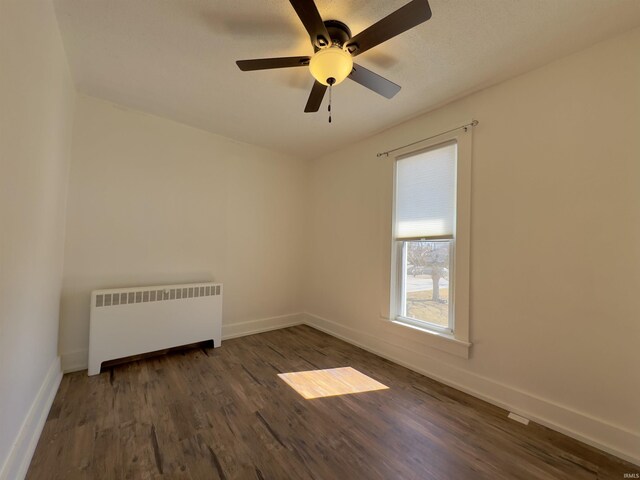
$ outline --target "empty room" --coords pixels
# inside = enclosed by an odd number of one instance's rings
[[[0,480],[148,479],[263,480],[639,479],[640,471],[640,0],[0,0]]]

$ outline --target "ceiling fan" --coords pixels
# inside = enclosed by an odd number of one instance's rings
[[[323,21],[313,0],[289,0],[309,34],[315,52],[313,56],[304,56],[241,60],[235,62],[242,71],[308,66],[315,81],[304,110],[306,112],[318,112],[327,88],[340,83],[347,77],[387,98],[391,98],[400,91],[400,86],[353,62],[354,57],[430,19],[432,14],[427,0],[413,0],[394,12],[353,37],[349,28],[346,24],[336,20]]]

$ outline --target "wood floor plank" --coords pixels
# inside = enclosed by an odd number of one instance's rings
[[[534,423],[525,426],[508,419],[506,411],[444,385],[311,328],[300,326],[225,341],[222,348],[198,348],[115,366],[92,378],[81,372],[64,375],[28,472],[27,479],[182,479],[186,480],[213,479],[380,480],[519,479],[617,479],[640,471],[635,466]],[[381,390],[306,399],[277,374],[350,367],[389,388]]]

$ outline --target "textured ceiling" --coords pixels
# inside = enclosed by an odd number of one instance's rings
[[[317,114],[302,113],[313,81],[306,67],[242,73],[234,63],[238,59],[312,54],[307,33],[287,0],[55,0],[56,11],[78,91],[246,142],[308,158],[326,153],[382,130],[461,95],[524,72],[640,24],[640,0],[431,0],[433,16],[429,21],[359,56],[356,62],[403,86],[399,94],[390,101],[349,80],[333,88],[333,124],[327,124],[326,101]],[[347,23],[355,34],[405,4],[408,0],[316,0],[322,19],[336,19]]]

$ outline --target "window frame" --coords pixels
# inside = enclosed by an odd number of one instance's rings
[[[472,128],[465,127],[458,130],[433,137],[429,139],[398,150],[394,152],[393,163],[391,261],[391,284],[389,311],[389,319],[393,324],[413,329],[427,334],[428,345],[468,359],[471,345],[469,335],[469,292],[471,187]],[[449,273],[453,286],[453,292],[450,291],[450,308],[453,313],[450,317],[450,329],[423,322],[400,315],[403,310],[402,301],[404,297],[403,264],[403,246],[407,240],[396,240],[396,215],[397,165],[399,159],[453,143],[457,144],[456,175],[456,200],[454,233],[450,243],[453,268]]]

